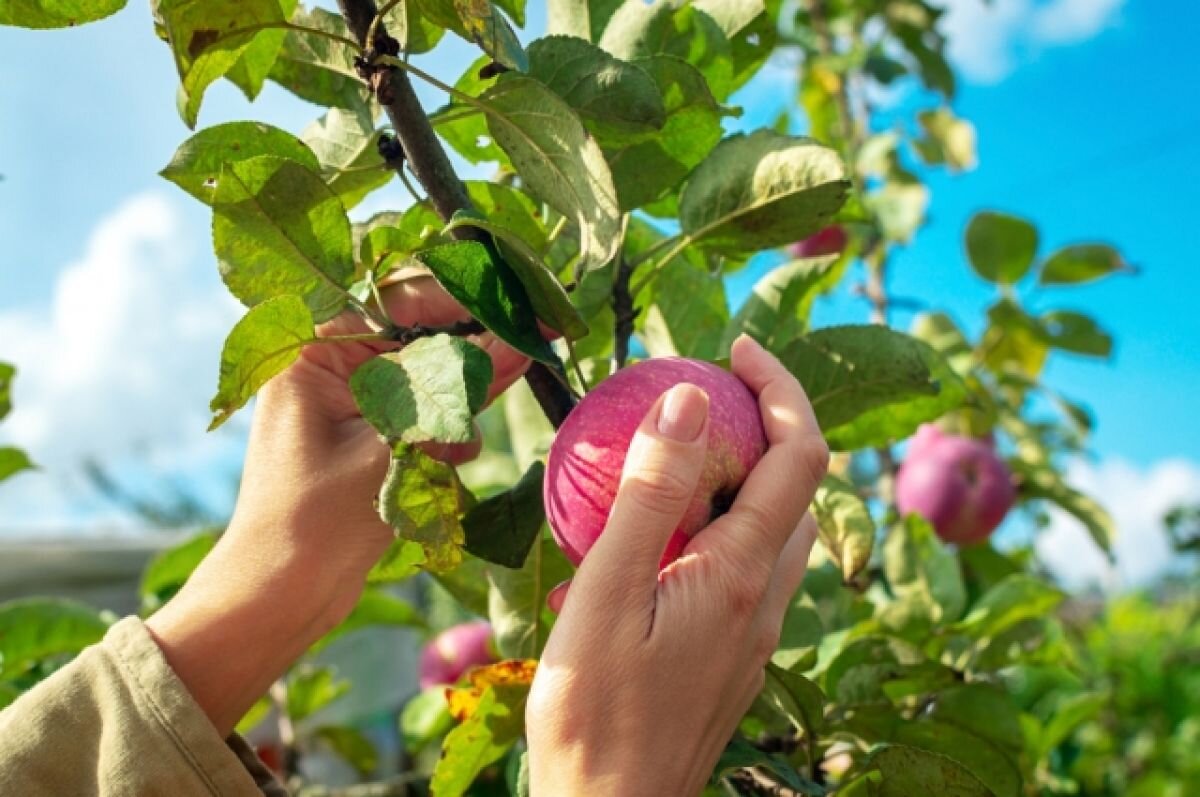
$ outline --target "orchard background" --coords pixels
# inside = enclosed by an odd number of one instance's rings
[[[402,347],[355,374],[362,411],[393,445],[397,470],[424,476],[381,484],[380,507],[398,537],[353,615],[280,683],[241,724],[300,794],[522,794],[521,708],[529,668],[479,670],[448,704],[444,687],[396,667],[407,700],[397,722],[336,712],[340,702],[369,707],[376,682],[352,678],[322,655],[349,638],[400,626],[426,637],[479,615],[490,619],[500,657],[535,660],[552,622],[543,598],[570,570],[542,524],[541,465],[555,428],[579,396],[629,361],[673,353],[720,362],[743,330],[773,349],[805,384],[837,457],[815,507],[823,543],[790,614],[763,693],[712,776],[712,794],[1186,795],[1200,787],[1200,607],[1191,555],[1200,544],[1200,476],[1185,459],[1147,470],[1085,464],[1094,453],[1157,458],[1200,456],[1187,396],[1195,386],[1189,259],[1197,235],[1186,216],[1190,109],[1171,100],[1191,79],[1168,61],[1172,23],[1116,2],[858,0],[629,2],[439,0],[299,6],[293,0],[159,1],[150,16],[117,0],[0,0],[0,23],[34,30],[3,29],[4,295],[0,325],[0,374],[1,437],[0,518],[6,539],[68,525],[94,536],[133,528],[189,532],[151,560],[137,590],[141,612],[153,612],[206,553],[230,508],[245,405],[260,386],[315,338],[314,324],[348,308]],[[913,433],[931,422],[948,434],[989,439],[1010,476],[1018,504],[986,543],[944,543],[895,488]],[[0,705],[14,698],[104,633],[111,609],[40,595],[0,605]],[[390,274],[427,267],[476,319],[449,329],[396,328],[375,299]],[[1055,47],[1096,36],[1145,38],[1129,70],[1054,62],[1074,78],[1049,90],[1021,83],[1021,69],[1046,71]],[[476,389],[487,366],[464,336],[486,327],[539,362],[525,383],[484,411]],[[86,242],[72,214],[105,208],[114,186],[142,186],[154,170],[192,196],[146,193],[120,207]],[[413,444],[469,439],[477,421],[486,450],[458,473],[433,465]],[[976,126],[963,105],[990,110],[983,88],[1016,70],[1010,122]],[[78,253],[47,308],[37,298],[49,272]],[[449,402],[418,403],[410,386],[435,384]],[[204,250],[186,221],[192,213],[212,232]],[[1124,89],[1089,106],[1090,83]],[[236,302],[213,291],[218,272]],[[535,322],[562,334],[547,345]]]

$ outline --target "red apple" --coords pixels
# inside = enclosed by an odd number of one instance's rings
[[[766,449],[767,444],[756,397],[735,375],[707,362],[673,357],[647,360],[618,371],[587,394],[562,425],[549,451],[544,493],[547,515],[554,537],[568,558],[578,565],[604,529],[617,490],[629,445],[637,428],[659,397],[676,384],[689,383],[704,390],[709,396],[709,426],[708,449],[700,482],[684,517],[670,539],[662,559],[663,566],[679,557],[689,538],[729,507],[738,488]]]
[[[921,427],[910,443],[906,458],[898,472],[896,486],[896,504],[903,514],[916,513],[928,520],[942,540],[955,543],[974,543],[983,541],[998,527],[1014,503],[1015,490],[1009,469],[989,441],[944,433],[936,426],[928,424]]]
[[[497,660],[492,645],[492,628],[487,621],[475,621],[452,626],[438,635],[422,649],[419,662],[419,682],[422,689],[444,684],[452,684],[458,681],[465,672],[473,667],[489,664]]]
[[[840,225],[831,225],[808,237],[791,245],[789,251],[794,258],[811,258],[840,253],[846,248],[848,238],[844,227]]]

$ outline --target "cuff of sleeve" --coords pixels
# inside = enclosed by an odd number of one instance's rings
[[[167,662],[158,645],[139,618],[129,617],[113,624],[104,641],[137,697],[139,711],[154,721],[170,739],[195,774],[216,795],[259,793],[272,797],[286,797],[286,792],[243,740],[235,735],[224,741]]]

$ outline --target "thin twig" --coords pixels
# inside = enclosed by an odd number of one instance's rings
[[[634,329],[637,313],[630,290],[629,284],[633,268],[623,256],[619,260],[612,293],[612,307],[614,315],[614,369],[624,368],[628,357],[629,345]]]

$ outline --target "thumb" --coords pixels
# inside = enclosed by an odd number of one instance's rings
[[[605,528],[581,566],[576,579],[595,577],[620,579],[617,583],[656,586],[659,564],[669,539],[683,518],[698,485],[705,458],[708,432],[708,395],[698,387],[686,383],[674,386],[659,399],[646,416],[632,439],[625,460],[620,484]]]

